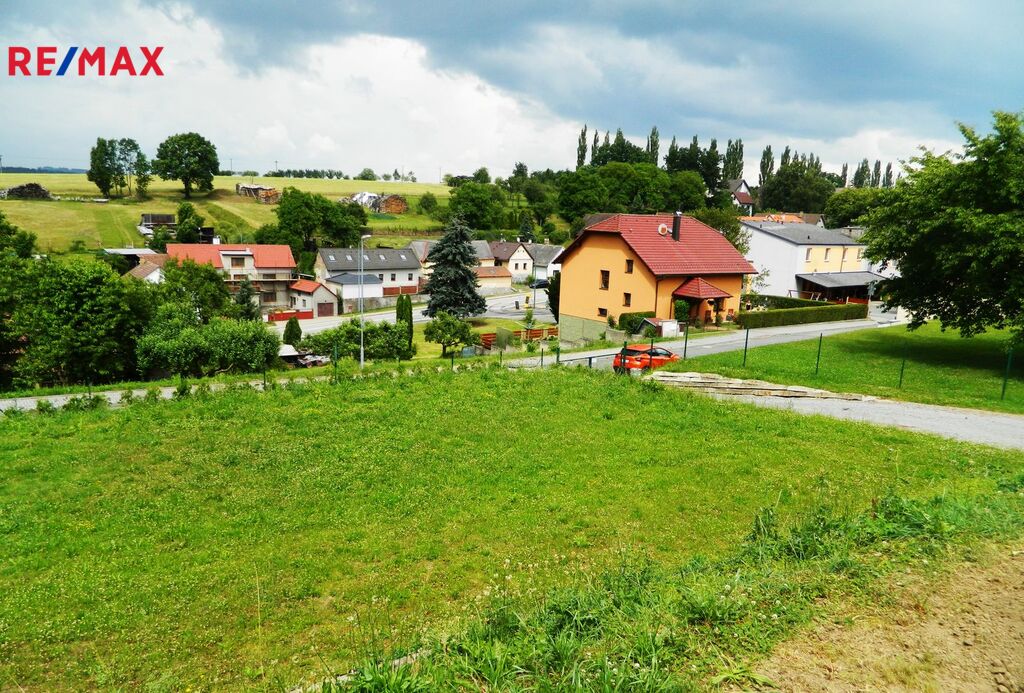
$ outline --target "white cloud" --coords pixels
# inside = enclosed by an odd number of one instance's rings
[[[241,72],[227,56],[219,29],[178,5],[165,12],[128,2],[113,20],[34,33],[33,43],[51,41],[58,45],[163,45],[163,78],[27,78],[2,82],[8,132],[21,132],[35,145],[22,156],[52,159],[51,163],[83,163],[96,136],[131,136],[152,152],[166,135],[193,129],[212,139],[225,163],[232,158],[235,168],[270,169],[276,159],[281,167],[332,167],[355,173],[366,165],[385,172],[397,168],[415,171],[421,180],[437,180],[440,172],[466,173],[484,164],[495,174],[507,174],[517,159],[538,166],[564,167],[575,159],[574,138],[580,125],[552,114],[543,105],[489,84],[471,73],[432,68],[421,43],[376,35],[360,35],[309,47],[297,64],[309,67],[275,67],[259,72]],[[19,153],[8,148],[5,158],[15,164]]]

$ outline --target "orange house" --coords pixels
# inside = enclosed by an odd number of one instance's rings
[[[653,312],[657,318],[674,318],[676,300],[685,300],[690,303],[691,317],[712,318],[716,305],[725,317],[738,311],[744,275],[757,273],[756,269],[716,230],[692,218],[678,213],[647,215],[617,214],[586,227],[562,253],[559,323],[560,335],[563,339],[597,338],[608,329],[608,317],[617,320],[622,313]]]

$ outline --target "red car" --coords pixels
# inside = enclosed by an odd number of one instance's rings
[[[630,370],[649,370],[663,366],[668,363],[680,360],[678,355],[664,348],[648,345],[631,345],[617,353],[613,362],[613,369],[618,373],[624,373]]]

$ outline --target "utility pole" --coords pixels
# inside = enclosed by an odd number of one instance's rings
[[[3,171],[2,161],[3,157],[4,156],[0,155],[0,175],[2,175]]]
[[[275,160],[275,166],[274,168],[275,176],[278,172],[278,160]]]

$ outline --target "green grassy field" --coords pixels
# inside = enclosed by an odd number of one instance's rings
[[[1024,456],[924,436],[714,401],[598,372],[559,370],[530,373],[489,370],[462,374],[445,373],[258,392],[242,391],[123,409],[5,417],[0,426],[0,687],[16,689],[148,688],[152,690],[278,688],[348,666],[375,651],[466,615],[489,585],[529,573],[534,588],[566,583],[571,570],[585,570],[625,547],[677,566],[698,553],[714,558],[732,550],[748,532],[758,508],[773,505],[783,526],[820,501],[823,479],[831,479],[835,503],[858,510],[894,484],[910,498],[991,491],[995,474],[1023,468]]]
[[[180,184],[156,179],[150,187],[151,199],[141,202],[131,199],[116,199],[104,204],[90,202],[100,194],[83,174],[3,174],[0,178],[0,189],[28,182],[38,182],[55,195],[66,198],[81,197],[87,200],[32,201],[0,200],[0,210],[15,225],[38,234],[40,248],[45,252],[64,252],[76,241],[81,241],[87,249],[116,246],[141,246],[145,242],[135,229],[142,213],[173,213],[183,198]],[[288,186],[323,194],[333,199],[365,190],[401,194],[406,197],[413,212],[401,215],[370,214],[369,227],[388,235],[387,240],[374,240],[378,244],[392,244],[399,238],[404,246],[410,239],[438,232],[439,224],[428,217],[414,212],[420,196],[428,191],[440,198],[447,198],[451,190],[440,184],[342,180],[255,178],[255,182],[283,189]],[[212,193],[195,193],[192,202],[227,242],[250,238],[254,230],[263,224],[275,222],[274,206],[259,204],[251,199],[237,196],[234,191],[235,183],[250,181],[239,177],[216,177]]]
[[[863,330],[823,338],[819,374],[815,375],[818,339],[749,349],[746,368],[742,367],[742,351],[696,357],[669,367],[678,371],[696,370],[736,377],[761,379],[784,384],[798,384],[845,392],[851,392],[925,403],[1024,413],[1024,353],[1016,354],[1005,398],[1001,400],[1002,384],[1007,362],[1006,348],[1009,335],[1005,332],[993,331],[968,339],[962,339],[956,331],[942,332],[936,321],[912,332],[902,327]],[[902,388],[899,383],[904,356],[906,360]]]

